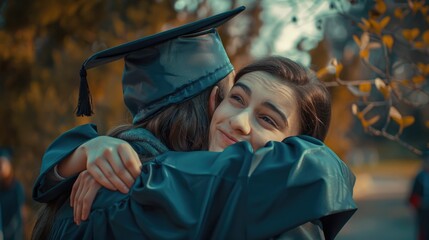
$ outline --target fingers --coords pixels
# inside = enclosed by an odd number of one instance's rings
[[[87,152],[87,169],[97,182],[103,186],[111,190],[118,190],[126,194],[131,187],[140,173],[141,163],[137,154],[129,144],[123,140],[105,136],[103,137],[99,137],[90,141],[85,145],[85,149]]]
[[[129,144],[121,144],[118,148],[118,152],[120,159],[128,172],[132,176],[132,180],[131,184],[133,184],[135,179],[140,175],[141,171],[141,167],[142,165],[137,153],[134,150]]]
[[[83,221],[87,220],[88,217],[90,212],[93,201],[94,200],[97,193],[101,186],[97,183],[98,182],[93,181],[92,182],[85,186],[85,187],[90,188],[86,190],[88,191],[84,191],[83,199],[82,199],[78,201],[81,206],[80,208],[81,212],[77,212],[77,217],[81,216],[79,218]]]
[[[107,178],[105,176],[101,169],[94,163],[91,167],[88,167],[88,171],[95,180],[96,181],[101,185],[106,188],[112,191],[116,191],[117,189],[113,183]]]
[[[134,178],[126,168],[126,166],[121,158],[120,153],[122,148],[124,148],[125,147],[118,146],[117,152],[113,152],[107,151],[104,154],[111,167],[112,168],[114,173],[122,183],[126,185],[129,189],[131,187],[134,182]],[[114,179],[108,179],[111,180],[113,184],[122,184],[120,183],[116,183]]]
[[[89,215],[93,201],[98,191],[101,187],[86,170],[79,175],[78,179],[73,187],[75,193],[71,197],[72,204],[73,208],[74,222],[78,225],[83,221],[87,219]]]
[[[74,221],[78,226],[80,223],[80,219],[77,214],[81,211],[80,210],[79,208],[81,207],[78,202],[82,194],[84,185],[86,184],[81,183],[84,181],[81,179],[79,182],[78,186],[77,184],[77,189],[75,194],[72,200],[73,202],[73,209]],[[78,178],[82,178],[82,172],[79,176]]]
[[[78,191],[81,180],[80,175],[79,176],[73,185],[72,190],[70,196],[70,206],[73,207],[74,205],[74,201],[76,194],[77,190]]]
[[[113,186],[121,192],[123,193],[127,193],[129,189],[125,183],[118,177],[112,167],[109,163],[109,161],[105,161],[101,162],[102,161],[98,161],[95,163],[101,171],[102,173]]]

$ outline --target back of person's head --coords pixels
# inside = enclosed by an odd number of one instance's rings
[[[0,189],[2,189],[9,188],[14,178],[12,165],[11,160],[12,162],[12,150],[9,148],[4,147],[0,147]]]
[[[312,73],[307,69],[299,64],[287,58],[279,56],[271,56],[259,60],[241,69],[237,74],[235,78],[237,80],[241,78],[245,74],[258,71],[262,71],[271,75],[294,90],[297,98],[300,120],[300,134],[311,136],[323,141],[325,138],[330,124],[331,108],[331,99],[328,91],[325,85]]]

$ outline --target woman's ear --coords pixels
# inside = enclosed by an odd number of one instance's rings
[[[218,102],[217,95],[218,97],[219,88],[218,86],[214,86],[210,94],[209,101],[209,110],[210,118],[211,118],[217,106],[217,100]]]

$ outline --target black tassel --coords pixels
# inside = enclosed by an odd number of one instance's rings
[[[79,95],[78,104],[76,112],[76,116],[90,116],[93,114],[92,107],[92,101],[86,76],[87,76],[86,70],[83,64],[82,67],[80,71],[80,84]]]

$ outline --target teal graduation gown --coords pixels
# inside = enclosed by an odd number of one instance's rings
[[[263,239],[275,237],[305,223],[315,221],[319,222],[327,239],[333,239],[357,208],[351,196],[355,177],[348,168],[334,153],[321,142],[311,137],[301,136],[288,138],[281,142],[270,142],[263,148],[254,153],[250,145],[245,142],[234,144],[221,153],[201,151],[193,152],[167,152],[144,164],[142,173],[128,194],[124,194],[101,189],[93,205],[89,219],[78,226],[73,223],[72,211],[67,201],[58,212],[51,234],[52,239],[110,239],[114,238],[145,239]],[[43,190],[43,175],[36,182],[34,193],[45,201],[59,192],[58,186]],[[49,164],[41,167],[43,172],[51,168]],[[65,187],[70,186],[69,179],[61,183]],[[59,161],[51,158],[53,166]],[[68,149],[77,148],[78,144]]]

